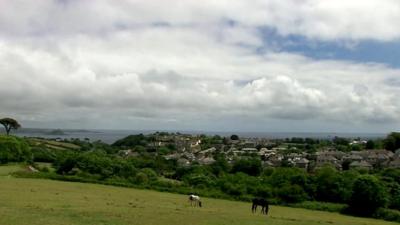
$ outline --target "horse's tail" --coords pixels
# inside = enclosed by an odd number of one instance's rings
[[[199,199],[198,203],[199,207],[202,207],[202,203]]]

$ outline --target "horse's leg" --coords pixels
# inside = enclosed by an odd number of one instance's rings
[[[253,202],[252,211],[254,214],[257,210],[257,204],[254,204]]]

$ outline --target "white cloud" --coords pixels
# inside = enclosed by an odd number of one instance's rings
[[[251,4],[247,1],[170,1],[167,12],[163,3],[155,1],[127,1],[119,4],[109,1],[43,1],[37,2],[15,1],[0,1],[0,77],[2,85],[0,92],[1,114],[17,116],[28,124],[50,126],[130,128],[135,125],[144,128],[181,128],[190,129],[201,128],[218,129],[236,119],[255,126],[262,121],[278,120],[290,130],[294,121],[309,121],[309,127],[319,127],[315,124],[341,124],[345,127],[358,126],[362,128],[374,123],[376,128],[383,124],[399,125],[399,86],[390,83],[400,75],[400,71],[381,64],[358,63],[335,60],[315,60],[299,55],[275,51],[264,44],[258,28],[262,26],[275,27],[280,34],[297,34],[316,39],[327,40],[343,39],[356,40],[362,39],[395,40],[400,34],[397,24],[399,4],[395,1],[379,1],[380,10],[374,10],[378,1],[303,1],[300,7],[297,1],[255,1]],[[255,53],[258,47],[270,49],[264,54]]]
[[[223,0],[217,1],[177,0],[167,1],[152,0],[144,2],[139,0],[124,1],[117,4],[112,0],[55,1],[49,0],[37,2],[17,0],[15,1],[1,1],[0,6],[0,30],[7,34],[15,35],[72,34],[81,33],[104,34],[112,32],[116,29],[134,29],[150,25],[195,26],[207,30],[221,28],[221,24],[231,21],[242,27],[249,28],[266,26],[276,28],[279,33],[283,35],[293,34],[300,35],[313,39],[329,40],[344,39],[354,40],[371,39],[383,41],[398,40],[400,36],[400,2],[396,0],[354,0],[350,1],[342,0],[333,1],[315,0],[289,0],[285,1],[277,0],[257,0],[249,2],[245,0],[231,1]]]

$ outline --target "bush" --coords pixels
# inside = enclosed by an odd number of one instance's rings
[[[272,196],[272,189],[268,186],[260,186],[254,191],[256,192],[255,195],[259,197],[266,198],[271,198]]]
[[[246,192],[246,188],[242,185],[229,183],[225,183],[223,187],[223,192],[224,192],[232,196],[237,197],[244,195]]]
[[[376,177],[369,175],[363,175],[358,177],[354,183],[349,203],[349,209],[350,213],[363,216],[370,216],[375,213],[377,209],[381,207],[385,207],[388,201],[388,195],[386,191],[383,186]]]
[[[350,181],[346,181],[346,180],[342,174],[338,172],[335,168],[329,167],[324,167],[316,171],[315,180],[315,186],[316,188],[315,192],[315,196],[316,200],[320,201],[329,202],[346,202],[348,194],[345,190],[349,190],[345,187],[349,185],[351,190],[351,185]],[[350,183],[350,185],[347,184]]]
[[[32,151],[33,156],[33,160],[36,162],[54,162],[56,158],[56,154],[49,150],[48,149],[36,146],[37,147],[32,147],[31,151]]]
[[[379,208],[373,215],[374,218],[387,220],[390,221],[400,222],[400,211],[393,210],[381,208]]]
[[[345,204],[333,203],[324,202],[310,201],[305,201],[305,202],[290,204],[289,205],[289,206],[299,208],[303,208],[313,210],[325,211],[332,212],[339,212],[343,211],[346,207],[346,205]]]
[[[0,164],[4,164],[10,162],[20,162],[27,161],[31,162],[32,160],[32,155],[29,146],[26,142],[26,141],[21,138],[16,137],[12,136],[8,136],[0,135]]]
[[[113,142],[112,146],[117,147],[130,147],[143,146],[147,146],[148,140],[148,139],[145,135],[141,134],[137,134],[139,135],[130,135],[122,139],[118,140],[114,143]]]
[[[252,176],[257,176],[261,173],[262,169],[261,161],[258,159],[240,159],[234,163],[232,170],[232,173],[242,172]]]
[[[76,166],[77,162],[77,158],[75,154],[63,154],[58,156],[57,157],[57,158],[53,165],[55,168],[57,173],[60,174],[66,174],[69,172]]]
[[[288,184],[284,186],[277,190],[277,194],[280,199],[285,203],[294,203],[301,202],[307,200],[307,195],[301,186],[297,185],[292,185]]]
[[[393,151],[400,148],[400,133],[396,132],[393,132],[389,134],[384,141],[384,145],[386,149]]]
[[[276,168],[272,174],[269,178],[269,182],[272,187],[274,187],[278,188],[286,186],[288,184],[294,185],[298,185],[304,187],[306,186],[307,180],[307,176],[306,172],[298,168]]]

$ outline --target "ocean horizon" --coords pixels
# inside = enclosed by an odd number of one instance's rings
[[[39,128],[23,128],[12,132],[14,134],[21,137],[36,137],[52,139],[60,138],[65,139],[77,138],[82,139],[88,138],[92,141],[100,140],[106,143],[111,144],[117,140],[125,137],[131,135],[143,133],[144,134],[149,134],[157,132],[167,132],[197,135],[201,134],[210,135],[229,136],[236,133],[239,137],[248,138],[282,139],[295,137],[302,138],[331,139],[335,137],[373,139],[385,137],[388,133],[379,133],[335,132],[274,132],[270,131],[266,132],[250,132],[208,131],[172,130],[119,130],[97,129],[61,129]]]

